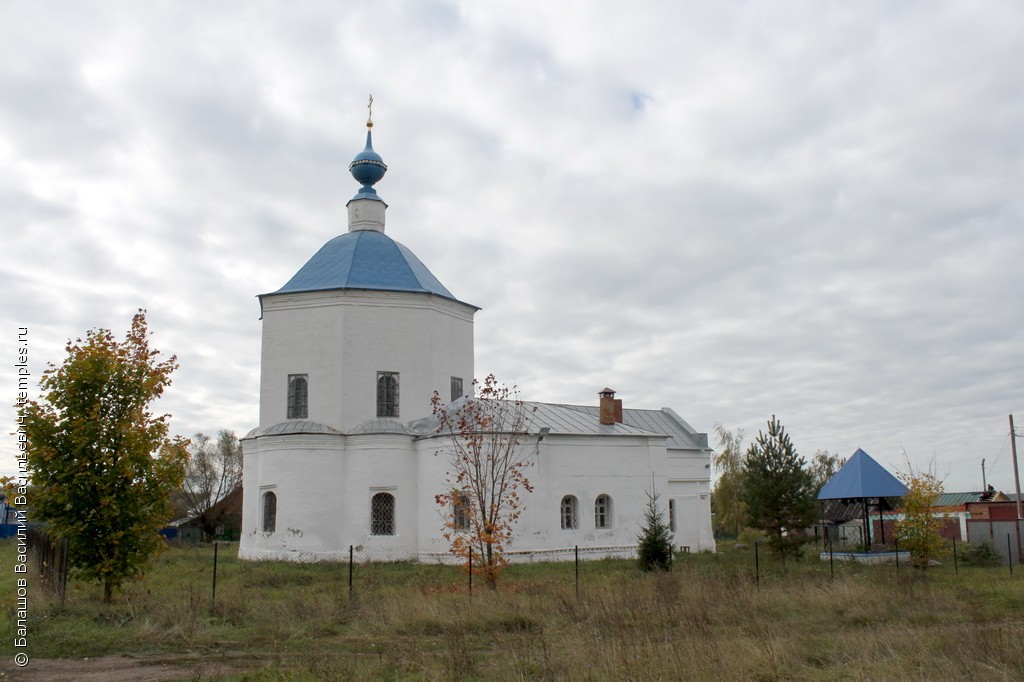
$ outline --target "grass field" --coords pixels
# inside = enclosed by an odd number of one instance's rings
[[[880,680],[1024,680],[1024,570],[1011,576],[1006,568],[961,568],[956,576],[951,563],[930,569],[926,578],[909,567],[838,565],[832,580],[828,563],[811,559],[783,564],[762,557],[759,587],[750,550],[681,556],[670,575],[642,574],[627,560],[581,563],[578,598],[572,564],[519,565],[509,568],[495,594],[477,584],[470,597],[464,574],[451,567],[411,564],[355,565],[353,597],[349,597],[347,564],[304,565],[237,561],[234,546],[220,547],[216,604],[211,603],[213,553],[211,548],[173,549],[157,558],[145,580],[129,585],[113,606],[103,606],[99,587],[71,580],[65,605],[33,587],[28,637],[32,662],[66,658],[69,665],[86,658],[149,654],[177,663],[181,679],[276,680]],[[0,577],[0,596],[6,616],[3,658],[13,657],[15,583],[9,568]],[[0,547],[5,566],[13,566],[14,546],[7,540]]]

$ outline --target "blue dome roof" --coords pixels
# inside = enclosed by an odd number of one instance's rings
[[[372,133],[368,130],[366,140],[366,145],[363,151],[356,155],[349,167],[350,173],[362,186],[354,199],[362,198],[379,199],[373,185],[380,181],[388,169],[381,156],[372,149]]]
[[[276,294],[324,290],[353,289],[415,292],[432,294],[458,301],[410,250],[381,232],[370,230],[361,230],[340,235],[325,244]]]

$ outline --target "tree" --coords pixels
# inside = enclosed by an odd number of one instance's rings
[[[768,545],[785,557],[787,551],[798,549],[804,540],[801,532],[813,522],[815,514],[813,495],[813,480],[811,474],[805,467],[805,460],[799,456],[783,426],[774,416],[768,423],[768,434],[760,431],[756,440],[747,451],[745,463],[746,472],[744,494],[752,525],[765,531],[768,536]]]
[[[468,558],[471,551],[475,555],[472,570],[482,575],[490,589],[496,589],[497,579],[507,562],[503,554],[512,537],[512,530],[521,515],[524,503],[523,494],[533,490],[525,471],[531,462],[531,451],[527,446],[531,409],[520,399],[516,387],[507,387],[490,374],[481,383],[474,379],[473,384],[476,395],[463,398],[449,405],[444,404],[436,391],[432,399],[433,413],[438,420],[437,432],[449,436],[451,446],[443,452],[448,455],[450,468],[447,474],[449,491],[435,496],[445,521],[444,536],[456,556]]]
[[[124,341],[119,343],[108,329],[96,329],[66,346],[68,357],[59,368],[51,363],[41,378],[42,399],[25,403],[19,414],[28,438],[26,453],[32,482],[36,487],[32,500],[33,518],[45,522],[52,533],[68,540],[69,568],[103,585],[104,601],[110,603],[113,594],[126,580],[140,577],[149,558],[166,545],[158,533],[170,515],[169,495],[182,484],[188,440],[168,438],[168,415],[154,416],[148,409],[170,383],[170,374],[178,367],[175,356],[158,362],[159,351],[150,350],[145,311],[138,311]]]
[[[664,522],[662,513],[657,504],[658,494],[648,493],[648,503],[645,512],[645,522],[641,533],[638,537],[638,545],[637,552],[640,568],[645,571],[652,571],[658,569],[667,571],[671,568],[672,552],[672,536],[668,525]]]
[[[831,453],[826,450],[818,450],[812,457],[809,464],[809,468],[813,481],[813,497],[816,498],[818,494],[824,486],[842,467],[845,463],[847,459],[839,457],[838,453]]]
[[[195,434],[189,447],[189,458],[182,487],[182,496],[188,511],[197,518],[206,542],[211,541],[216,533],[216,529],[228,511],[225,507],[216,505],[241,484],[242,466],[242,449],[233,431],[220,430],[216,443],[211,442],[210,437],[202,433]]]
[[[734,434],[719,424],[713,428],[719,443],[719,449],[712,455],[712,464],[718,477],[712,492],[712,497],[715,507],[714,523],[716,532],[736,536],[748,525],[748,514],[743,492],[743,486],[745,471],[742,447],[743,431],[738,429]]]
[[[916,472],[911,469],[910,473],[898,475],[908,489],[903,499],[903,517],[896,522],[895,531],[901,548],[909,550],[915,565],[923,569],[927,569],[930,561],[942,555],[945,550],[945,542],[940,534],[941,522],[932,512],[932,506],[943,491],[942,483],[930,472]]]

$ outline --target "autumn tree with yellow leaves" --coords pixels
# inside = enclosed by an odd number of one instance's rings
[[[943,491],[943,485],[931,472],[912,471],[898,476],[906,486],[907,491],[903,498],[903,517],[896,522],[895,531],[900,548],[910,551],[914,564],[923,569],[927,569],[931,561],[945,554],[946,544],[940,533],[943,520],[934,514],[932,507]]]
[[[68,540],[69,568],[88,580],[95,580],[103,586],[104,601],[109,603],[125,581],[141,576],[149,558],[166,545],[158,533],[171,515],[170,494],[181,486],[186,459],[187,440],[168,437],[168,415],[154,415],[149,408],[170,383],[170,374],[178,367],[175,356],[160,361],[159,352],[150,348],[145,311],[138,311],[123,342],[117,341],[109,329],[96,329],[66,346],[68,356],[60,367],[50,364],[40,380],[41,396],[38,401],[28,401],[18,412],[28,438],[26,455],[33,489],[31,504],[33,520],[45,522],[50,533]]]

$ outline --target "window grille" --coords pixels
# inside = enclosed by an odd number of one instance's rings
[[[374,495],[371,500],[371,535],[384,536],[395,535],[395,499],[392,494],[381,492]]]
[[[304,374],[294,374],[288,376],[288,396],[287,419],[304,419],[308,418],[308,375]]]
[[[470,528],[470,517],[471,509],[469,496],[464,494],[458,494],[455,499],[453,505],[453,529],[457,531],[468,531]]]
[[[561,525],[561,529],[575,529],[578,527],[577,518],[577,498],[571,495],[567,495],[562,498],[560,507]]]
[[[608,495],[602,494],[597,497],[595,503],[595,528],[611,528],[611,501]]]
[[[674,533],[676,530],[676,519],[675,500],[671,498],[668,502],[669,518],[669,527],[670,531]]]
[[[399,374],[396,372],[377,372],[377,418],[399,417]]]
[[[460,377],[453,377],[451,379],[451,401],[453,402],[463,396],[463,379]]]
[[[277,498],[274,492],[268,491],[263,493],[263,501],[262,530],[266,533],[271,533],[275,532],[276,524]]]

